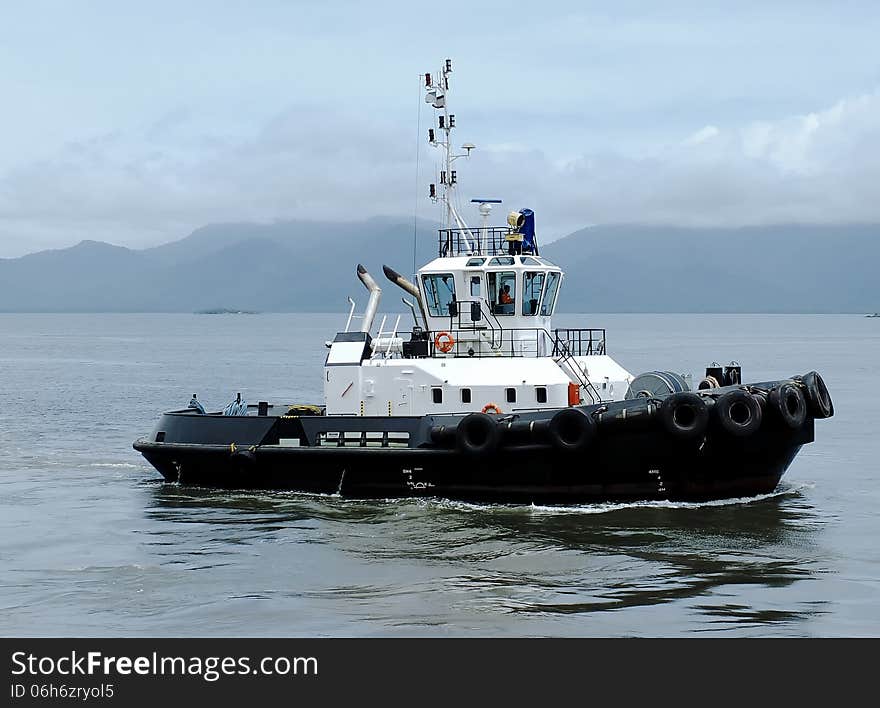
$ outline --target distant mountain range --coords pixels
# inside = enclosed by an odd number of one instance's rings
[[[836,225],[826,226],[786,225],[723,229],[697,229],[632,225],[586,228],[549,245],[542,252],[564,267],[569,276],[560,307],[566,311],[633,312],[866,313],[876,311],[880,305],[880,225]]]
[[[248,223],[211,225],[198,229],[182,240],[149,249],[135,250],[87,240],[67,249],[45,251],[14,259],[0,259],[0,311],[63,312],[192,312],[216,309],[259,311],[346,311],[348,295],[361,300],[366,292],[356,277],[356,265],[362,262],[378,281],[384,281],[381,266],[385,262],[405,274],[412,270],[414,236],[413,221],[378,218],[356,223],[287,222],[266,225]],[[419,266],[437,253],[436,225],[421,221],[418,226],[416,259]],[[387,282],[383,284],[386,305],[396,303],[395,310],[402,310],[401,290]]]
[[[403,274],[413,271],[414,230],[412,220],[377,218],[355,223],[300,222],[215,224],[201,228],[181,240],[150,249],[136,250],[88,240],[66,249],[45,251],[14,259],[0,259],[0,311],[51,312],[193,312],[212,309],[271,311],[344,311],[349,294],[362,302],[365,294],[355,275],[356,264],[363,263],[384,289],[383,309],[400,311],[402,292],[383,279],[381,266],[386,263]],[[562,266],[568,275],[558,309],[570,312],[874,312],[880,302],[877,266],[880,261],[880,225],[809,226],[795,225],[723,229],[695,229],[631,225],[589,227],[545,246],[540,253]],[[419,266],[437,254],[436,224],[418,222],[415,261]]]

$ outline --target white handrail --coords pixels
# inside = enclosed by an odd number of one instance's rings
[[[345,328],[345,332],[348,332],[351,322],[353,318],[354,311],[356,304],[354,300],[350,297],[347,297],[348,301],[350,304],[350,310]]]

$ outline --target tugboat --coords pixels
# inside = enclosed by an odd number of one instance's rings
[[[358,317],[352,299],[345,328],[330,341],[323,371],[324,403],[308,405],[263,401],[250,406],[239,397],[223,411],[206,412],[194,394],[189,407],[162,414],[153,432],[132,445],[171,483],[243,489],[281,489],[361,498],[438,497],[470,501],[548,504],[646,500],[699,500],[746,497],[772,492],[802,446],[814,440],[814,420],[833,416],[833,403],[818,372],[766,382],[743,383],[740,364],[710,365],[694,389],[692,377],[664,370],[632,375],[607,354],[605,329],[553,329],[552,318],[565,277],[564,270],[540,254],[532,209],[510,211],[503,227],[488,226],[495,199],[472,199],[482,218],[481,226],[469,228],[457,210],[458,161],[476,147],[466,142],[458,155],[451,145],[456,116],[449,111],[451,62],[447,59],[439,72],[424,74],[425,99],[437,112],[437,124],[428,131],[428,141],[443,152],[438,184],[430,184],[430,199],[445,206],[445,223],[439,231],[438,254],[410,280],[386,265],[387,280],[405,291],[413,325],[402,331],[399,315],[376,322],[382,289],[361,264],[356,274],[368,292],[366,308]]]

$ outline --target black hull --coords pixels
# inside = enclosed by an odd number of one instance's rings
[[[133,446],[169,481],[188,485],[255,490],[289,490],[365,498],[434,497],[477,502],[560,504],[646,500],[673,500],[692,501],[755,496],[772,492],[800,449],[814,439],[814,417],[808,416],[796,430],[770,422],[749,437],[734,437],[712,428],[695,439],[681,440],[669,435],[654,419],[600,426],[596,437],[585,450],[570,451],[528,440],[504,440],[488,454],[469,454],[454,445],[434,446],[426,432],[441,419],[305,418],[293,421],[274,417],[220,418],[180,412],[165,414],[159,424],[163,434],[138,440]],[[378,429],[405,425],[412,430],[411,447],[317,446],[310,430],[344,427],[350,431]],[[291,447],[277,444],[285,436],[284,425],[302,431],[304,446]]]

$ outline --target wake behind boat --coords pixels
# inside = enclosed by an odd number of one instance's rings
[[[696,500],[750,496],[772,492],[802,446],[814,440],[814,420],[833,416],[833,404],[818,373],[744,385],[740,364],[710,365],[694,391],[691,377],[660,370],[633,376],[608,354],[604,328],[553,328],[552,318],[565,277],[562,268],[540,255],[533,210],[510,211],[503,227],[488,225],[496,199],[474,198],[482,225],[471,229],[457,211],[458,161],[476,147],[466,142],[456,155],[451,140],[456,115],[449,113],[450,61],[437,74],[425,74],[425,99],[438,113],[427,139],[444,155],[438,183],[430,185],[429,196],[445,207],[445,225],[439,232],[437,257],[418,270],[414,282],[385,265],[385,278],[405,291],[413,324],[401,330],[399,315],[376,321],[382,290],[361,264],[356,274],[368,292],[367,306],[357,317],[353,299],[345,327],[327,344],[322,405],[307,405],[262,401],[252,407],[239,399],[221,412],[206,413],[194,395],[189,408],[164,413],[151,435],[133,444],[167,481],[198,485],[261,489],[284,489],[362,497],[440,496],[453,499],[543,504],[664,499]]]

